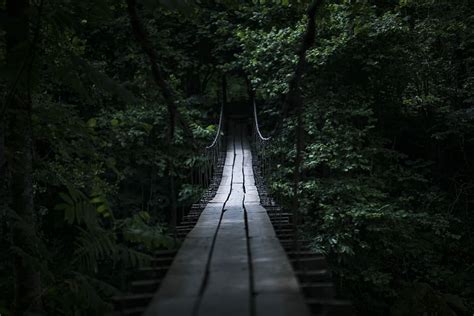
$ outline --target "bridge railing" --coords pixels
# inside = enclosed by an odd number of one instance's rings
[[[263,189],[264,195],[260,194],[261,204],[265,207],[272,207],[274,211],[277,213],[279,218],[282,218],[283,206],[282,196],[278,194],[273,197],[267,185],[272,180],[269,178],[271,170],[272,164],[276,163],[273,159],[275,158],[270,156],[270,148],[272,137],[264,137],[261,132],[258,117],[256,102],[254,99],[253,104],[254,129],[253,136],[253,148],[257,160],[255,165],[259,167],[260,175],[263,181]],[[292,208],[292,219],[289,221],[293,223],[293,229],[294,233],[292,238],[294,242],[293,248],[299,254],[300,247],[300,243],[298,229],[298,208]],[[284,224],[281,220],[280,222],[274,226],[278,229],[282,229]],[[300,261],[300,257],[298,254],[295,259]],[[276,159],[286,159],[283,157],[279,157]]]
[[[209,186],[212,179],[216,171],[218,166],[219,160],[224,149],[225,140],[223,136],[225,119],[224,118],[224,105],[222,102],[220,111],[218,127],[214,138],[211,144],[205,147],[204,153],[205,159],[205,168],[206,182],[205,180],[206,187]]]
[[[200,150],[198,161],[194,161],[194,167],[190,175],[191,183],[193,185],[205,189],[209,189],[212,184],[212,181],[219,168],[219,163],[223,152],[225,140],[223,136],[225,124],[224,111],[223,103],[221,106],[217,130],[211,143]],[[204,201],[205,197],[203,197]]]

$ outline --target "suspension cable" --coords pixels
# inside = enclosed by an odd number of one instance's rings
[[[224,104],[222,101],[220,112],[219,120],[219,124],[217,132],[213,141],[209,146],[206,146],[206,149],[210,149],[214,147],[217,144],[220,137],[223,126],[223,116],[224,108]]]
[[[256,104],[255,97],[253,99],[253,111],[255,127],[258,137],[263,141],[267,141],[271,139],[271,137],[264,137],[261,133],[259,126],[257,112],[256,108]]]

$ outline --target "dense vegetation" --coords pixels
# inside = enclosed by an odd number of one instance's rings
[[[193,178],[193,172],[202,162],[202,147],[213,137],[222,99],[246,101],[255,92],[264,131],[272,135],[268,184],[279,202],[290,209],[297,206],[302,218],[300,228],[316,249],[328,255],[342,293],[353,300],[361,315],[470,315],[474,310],[474,216],[472,212],[474,191],[474,73],[474,2],[467,0],[430,0],[300,1],[247,1],[114,1],[0,0],[1,123],[0,128],[0,315],[22,315],[27,310],[46,315],[104,315],[110,308],[110,297],[124,289],[127,274],[148,260],[155,250],[175,247],[172,228],[179,216],[203,191]],[[294,178],[301,180],[296,193],[293,186]]]

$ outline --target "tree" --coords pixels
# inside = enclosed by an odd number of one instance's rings
[[[38,312],[42,310],[40,275],[32,263],[37,254],[36,242],[34,197],[32,176],[33,168],[33,157],[31,89],[31,70],[35,48],[31,41],[29,12],[30,5],[28,0],[8,0],[6,3],[7,15],[9,19],[6,30],[7,48],[7,63],[11,69],[12,79],[10,83],[10,90],[7,96],[6,104],[9,117],[9,128],[10,138],[8,142],[8,150],[10,154],[12,205],[14,216],[13,232],[12,236],[15,255],[15,290],[14,315],[21,315],[27,310]]]

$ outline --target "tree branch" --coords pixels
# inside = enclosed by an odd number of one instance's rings
[[[175,127],[177,122],[179,123],[188,137],[193,138],[191,130],[183,120],[177,108],[177,98],[172,88],[168,83],[158,62],[159,58],[149,39],[145,29],[141,23],[138,16],[136,6],[136,0],[126,0],[129,18],[135,38],[140,45],[147,56],[151,64],[151,69],[154,81],[160,89],[164,98],[167,108],[169,116],[169,140],[173,139],[175,132]]]
[[[286,115],[291,110],[293,110],[300,106],[301,100],[301,94],[299,90],[302,77],[304,73],[307,64],[306,57],[306,53],[313,45],[315,41],[316,14],[325,1],[323,0],[313,0],[307,10],[306,14],[308,19],[306,29],[301,46],[297,53],[298,59],[297,66],[296,64],[294,75],[289,84],[289,88],[284,105],[283,111],[283,115]]]

